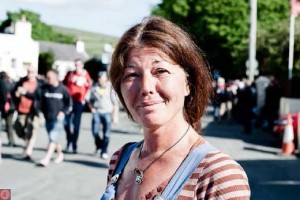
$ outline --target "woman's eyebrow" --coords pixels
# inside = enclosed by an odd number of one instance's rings
[[[154,58],[153,62],[151,63],[158,63],[165,62],[170,63],[174,63],[172,60],[172,59],[164,57],[157,57],[159,58]]]
[[[152,64],[156,64],[161,62],[163,60],[155,59],[154,60],[152,63]]]
[[[126,64],[124,68],[125,69],[131,68],[135,68],[136,67],[132,64]]]

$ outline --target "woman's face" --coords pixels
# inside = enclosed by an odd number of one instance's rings
[[[183,109],[185,96],[189,95],[189,89],[184,70],[170,59],[167,55],[155,48],[143,48],[141,49],[132,49],[129,53],[121,83],[121,93],[127,107],[134,120],[142,126],[152,128],[150,127],[161,126],[170,122],[177,122],[178,119],[183,119]]]

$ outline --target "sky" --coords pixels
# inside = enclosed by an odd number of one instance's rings
[[[25,9],[40,14],[42,23],[43,22],[50,25],[55,25],[70,28],[74,28],[119,37],[131,26],[139,22],[145,17],[150,15],[151,10],[160,0],[0,0],[0,21],[7,19],[6,15],[7,11],[13,12],[17,12],[21,9]]]

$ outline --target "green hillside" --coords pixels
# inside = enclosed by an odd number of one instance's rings
[[[102,54],[103,50],[103,46],[105,43],[109,43],[113,46],[117,43],[118,39],[117,37],[110,36],[97,33],[96,33],[85,31],[69,28],[65,28],[57,26],[52,26],[53,30],[60,33],[73,36],[77,39],[79,39],[85,42],[85,46],[87,53],[91,56],[99,56]]]

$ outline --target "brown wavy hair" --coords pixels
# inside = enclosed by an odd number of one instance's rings
[[[212,81],[207,62],[203,53],[197,46],[191,38],[190,35],[181,28],[173,23],[161,17],[148,17],[138,24],[134,26],[124,33],[116,46],[112,57],[112,61],[109,74],[113,87],[130,118],[132,119],[132,117],[126,106],[121,93],[121,79],[123,75],[128,54],[132,49],[139,48],[150,47],[158,49],[170,57],[175,63],[180,65],[187,75],[187,79],[191,93],[186,97],[184,105],[184,116],[187,122],[191,124],[198,132],[201,128],[200,119],[203,115],[209,99],[212,89]]]

